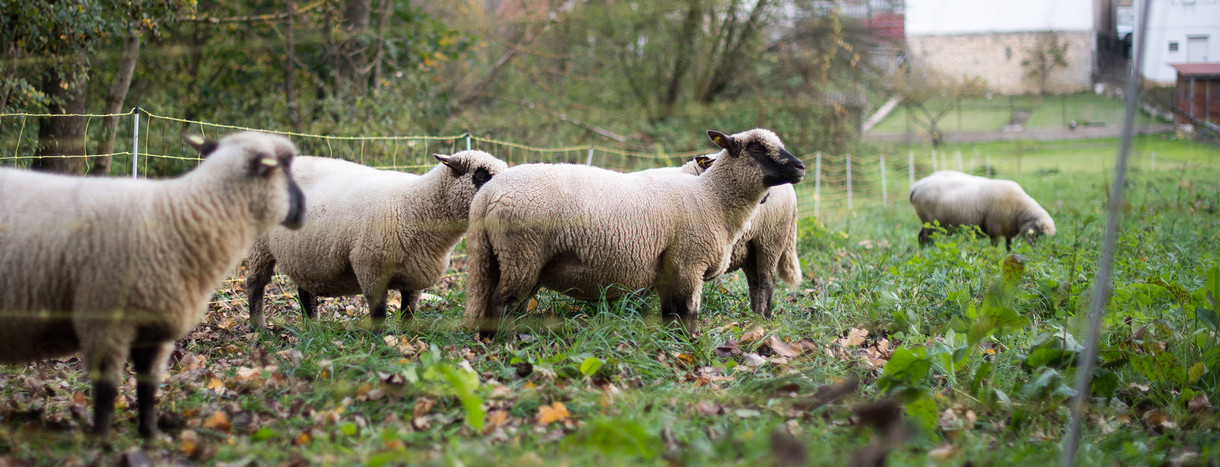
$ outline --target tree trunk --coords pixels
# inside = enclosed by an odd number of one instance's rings
[[[384,56],[389,30],[393,17],[394,6],[397,0],[382,0],[380,7],[377,29],[377,47],[376,52],[372,60],[372,74],[369,81],[373,83],[374,89],[381,88],[380,83],[383,77],[383,64],[385,61]]]
[[[136,64],[138,60],[141,40],[137,31],[131,30],[124,42],[122,55],[108,94],[103,110],[104,114],[118,114],[121,110],[128,92]],[[121,115],[109,115],[103,118],[103,131],[102,142],[96,152],[101,156],[96,160],[96,164],[91,171],[91,175],[104,176],[109,174],[115,144],[117,128]]]
[[[719,56],[714,57],[714,67],[705,85],[700,92],[699,103],[709,104],[723,93],[731,85],[742,60],[743,46],[748,43],[757,35],[762,17],[768,6],[768,0],[759,0],[755,5],[744,24],[737,25],[735,21],[736,15],[731,13],[727,21],[732,22],[728,25],[721,44]]]
[[[49,116],[40,118],[38,158],[34,159],[30,167],[35,170],[78,175],[83,175],[85,171],[85,117],[77,116]],[[42,77],[42,91],[55,102],[49,108],[49,114],[83,114],[86,107],[86,82],[82,64],[78,62],[63,67],[63,74],[53,70],[47,71]]]
[[[288,13],[285,28],[286,50],[284,64],[284,89],[288,118],[293,128],[297,132],[301,131],[302,124],[299,113],[298,103],[295,97],[294,67],[295,53],[295,38],[294,34],[296,6],[295,1],[289,0],[288,5]]]
[[[690,51],[693,43],[697,38],[696,32],[701,24],[702,12],[699,0],[688,0],[688,11],[681,28],[677,42],[678,48],[675,54],[675,61],[669,84],[662,102],[661,118],[665,119],[673,115],[675,107],[679,99],[683,82],[691,63]]]
[[[339,60],[339,79],[337,91],[343,96],[350,98],[364,95],[367,90],[369,71],[366,49],[367,34],[371,15],[371,0],[345,0],[343,10],[343,17],[341,25],[343,32],[343,38],[338,48]]]

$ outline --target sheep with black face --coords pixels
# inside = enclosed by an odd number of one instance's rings
[[[732,135],[710,130],[708,135],[720,149],[716,163],[700,176],[679,173],[650,176],[624,174],[586,166],[555,164],[528,164],[510,168],[485,185],[472,202],[467,247],[468,276],[466,313],[468,324],[487,336],[497,329],[502,312],[526,302],[539,285],[578,299],[597,299],[610,287],[632,290],[653,289],[660,296],[663,317],[678,320],[687,333],[696,333],[703,281],[722,275],[728,267],[732,249],[769,187],[801,181],[805,165],[786,150],[778,137],[767,129],[756,129]]]
[[[280,223],[295,229],[304,221],[304,197],[289,173],[298,150],[286,137],[245,131],[214,142],[198,137],[189,140],[206,157],[198,167],[180,178],[162,181],[63,176],[0,168],[0,363],[21,363],[83,351],[93,385],[94,433],[108,434],[125,362],[130,358],[135,368],[140,435],[147,438],[156,435],[155,395],[174,342],[200,322],[208,308],[208,301],[225,276],[235,267],[256,237]]]
[[[302,156],[294,167],[297,179],[309,200],[310,226],[297,232],[277,229],[258,239],[250,251],[246,284],[252,327],[265,327],[263,308],[264,289],[271,279],[276,263],[295,282],[304,315],[314,317],[318,298],[364,294],[376,324],[386,317],[388,289],[401,290],[403,315],[409,317],[417,307],[422,291],[440,279],[448,266],[450,254],[466,230],[470,202],[480,188],[508,165],[484,151],[468,150],[449,155],[433,155],[441,163],[423,175],[376,169],[344,160]]]

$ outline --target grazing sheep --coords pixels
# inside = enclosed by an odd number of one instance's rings
[[[1056,232],[1054,222],[1049,214],[1014,181],[991,179],[953,171],[938,171],[916,182],[911,188],[909,199],[923,225],[918,235],[919,243],[925,246],[931,243],[930,235],[934,230],[930,224],[936,222],[950,230],[965,225],[976,225],[990,237],[994,246],[1002,236],[1006,241],[1006,248],[1010,250],[1013,237],[1021,236],[1032,242],[1040,235],[1053,236]]]
[[[757,129],[729,136],[712,130],[707,134],[722,149],[715,164],[700,176],[665,174],[641,176],[576,165],[529,164],[509,168],[483,187],[472,202],[470,213],[471,229],[467,238],[468,275],[466,317],[485,336],[495,333],[502,312],[527,301],[539,285],[579,299],[597,299],[611,285],[630,291],[653,288],[660,297],[663,317],[678,320],[688,333],[695,334],[703,281],[719,276],[727,269],[731,249],[769,187],[799,181],[804,175],[804,165],[787,151],[778,137],[769,130]]]
[[[174,342],[202,320],[210,297],[258,235],[281,223],[296,229],[304,220],[304,198],[288,172],[297,150],[287,138],[245,131],[215,142],[196,137],[190,141],[206,158],[195,170],[177,179],[161,181],[72,177],[0,168],[0,363],[19,363],[83,352],[93,381],[94,433],[105,436],[109,431],[119,385],[128,356],[132,360],[136,375],[140,435],[148,439],[156,434],[155,394]]]
[[[313,157],[299,157],[294,170],[297,180],[309,198],[310,226],[298,231],[274,230],[257,240],[249,255],[249,271],[246,282],[251,324],[254,328],[266,326],[263,311],[264,287],[270,282],[276,263],[296,283],[303,313],[312,319],[316,314],[316,298],[364,294],[376,324],[386,317],[386,301],[389,288],[401,290],[403,316],[414,314],[422,290],[439,280],[449,264],[449,255],[466,229],[470,203],[477,190],[508,165],[484,151],[468,150],[450,156],[434,155],[441,163],[424,175],[375,169],[348,161]]]
[[[740,238],[733,246],[730,263],[726,274],[741,269],[746,275],[752,310],[765,317],[770,317],[777,273],[780,279],[790,286],[798,285],[802,279],[799,259],[797,255],[797,195],[792,185],[786,184],[770,188]],[[700,175],[715,162],[714,155],[698,157],[678,168],[653,169],[636,173],[656,173],[667,171]]]

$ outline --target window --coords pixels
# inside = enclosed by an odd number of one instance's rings
[[[1170,41],[1168,44],[1168,51],[1171,52],[1178,52],[1179,48],[1179,42],[1175,41]]]

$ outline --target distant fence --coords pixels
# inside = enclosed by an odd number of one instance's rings
[[[260,129],[163,116],[142,108],[135,108],[121,116],[115,153],[97,154],[88,152],[101,139],[100,122],[107,115],[76,115],[86,119],[86,153],[64,157],[81,157],[91,164],[99,158],[112,157],[110,175],[161,178],[184,173],[199,162],[196,152],[180,138],[185,131],[215,138],[234,131],[255,130],[290,136],[304,154],[346,159],[379,168],[421,173],[434,166],[433,153],[451,153],[469,148],[488,151],[512,165],[530,162],[559,162],[587,164],[620,171],[629,171],[680,165],[697,155],[713,152],[712,147],[683,151],[636,152],[594,145],[548,148],[536,147],[470,134],[439,136],[335,136]],[[1012,165],[1013,160],[993,161],[991,155],[975,151],[969,153],[936,151],[903,154],[839,155],[816,153],[799,155],[809,169],[805,180],[797,185],[800,217],[812,217],[828,225],[841,226],[860,209],[899,203],[904,204],[910,184],[936,170],[951,169],[982,175],[993,175],[996,165]],[[0,166],[27,166],[37,157],[38,119],[48,114],[0,114]],[[1153,153],[1146,167],[1155,168],[1157,156]],[[1010,178],[1014,171],[1006,170],[1000,174]],[[1015,174],[1022,175],[1018,157]],[[1104,156],[1108,161],[1113,152],[1106,149]]]

